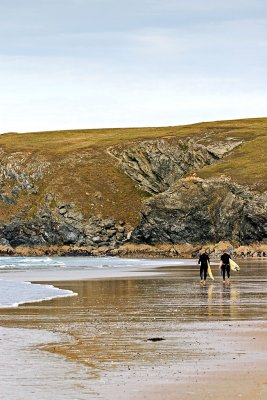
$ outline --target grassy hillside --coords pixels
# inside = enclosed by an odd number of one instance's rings
[[[239,183],[251,185],[261,191],[267,190],[267,118],[252,119],[203,123],[184,126],[157,128],[107,129],[40,132],[17,134],[16,133],[0,135],[0,148],[8,154],[17,152],[27,154],[27,160],[48,160],[51,164],[49,173],[42,184],[39,193],[33,196],[22,196],[16,206],[1,206],[1,220],[7,216],[14,215],[28,203],[39,204],[47,192],[56,192],[59,200],[76,203],[86,216],[99,213],[124,219],[133,224],[137,223],[142,200],[147,194],[137,190],[132,181],[117,168],[114,161],[108,154],[106,150],[110,146],[118,144],[122,145],[134,141],[164,137],[176,137],[180,138],[197,137],[203,144],[215,142],[234,137],[242,140],[243,144],[233,151],[231,155],[211,166],[205,168],[197,174],[202,177],[216,176],[222,174],[227,174]]]

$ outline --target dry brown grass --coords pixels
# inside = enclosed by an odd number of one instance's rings
[[[92,255],[93,248],[89,247],[71,246],[64,245],[64,246],[53,245],[49,246],[18,246],[15,248],[8,248],[12,249],[13,255],[20,256],[54,256],[52,255],[60,256],[64,256],[70,254],[78,253],[81,255]],[[4,255],[4,250],[5,246],[2,246],[3,253]],[[1,253],[1,246],[0,251]]]
[[[230,249],[235,257],[256,257],[260,256],[267,257],[267,243],[256,243],[246,246],[241,246],[237,243],[223,242],[217,243],[209,243],[204,246],[200,244],[180,244],[175,245],[162,243],[164,244],[153,246],[149,245],[128,243],[123,245],[116,249],[112,249],[107,246],[96,248],[89,246],[77,246],[73,245],[69,246],[66,245],[62,246],[57,245],[45,246],[20,246],[13,248],[10,246],[0,246],[0,255],[5,256],[65,256],[69,255],[90,256],[103,256],[110,255],[123,257],[150,258],[156,258],[160,257],[165,258],[197,258],[199,253],[203,250],[207,251],[211,258],[219,259],[224,249]]]
[[[239,255],[245,255],[243,256],[250,255],[257,253],[265,253],[267,256],[267,244],[265,244],[255,243],[255,244],[247,246],[240,246],[235,249],[235,253]]]
[[[0,255],[13,255],[15,254],[15,250],[10,246],[6,246],[0,245]]]
[[[156,257],[160,256],[175,257],[187,257],[191,258],[192,254],[198,251],[201,247],[201,245],[195,244],[176,244],[174,245],[165,243],[155,246],[143,244],[138,244],[128,243],[116,249],[115,253],[122,256],[135,256]]]

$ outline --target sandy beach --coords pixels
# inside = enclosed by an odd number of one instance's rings
[[[234,275],[230,286],[223,286],[219,276],[205,288],[198,285],[198,267],[194,265],[144,269],[140,271],[130,270],[108,273],[104,271],[90,275],[84,268],[68,271],[13,271],[1,273],[1,279],[23,279],[39,283],[48,282],[59,288],[71,290],[79,295],[37,303],[26,304],[14,309],[1,309],[1,338],[0,387],[3,400],[38,399],[45,400],[51,397],[55,400],[128,399],[132,400],[151,399],[185,399],[244,399],[267,400],[267,317],[266,262],[251,260],[242,262],[240,275]]]

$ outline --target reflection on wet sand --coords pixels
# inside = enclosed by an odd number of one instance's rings
[[[232,319],[236,319],[241,318],[240,307],[240,298],[239,287],[235,285],[226,285],[228,286],[223,285],[220,292],[216,291],[216,288],[214,284],[211,284],[208,289],[208,315],[209,319],[213,319],[214,315],[214,308],[217,307],[218,314],[219,320]]]
[[[244,266],[240,274],[234,277],[231,285],[224,286],[219,278],[205,287],[199,287],[197,279],[197,267],[186,268],[182,267],[170,268],[168,275],[139,279],[140,278],[84,281],[52,282],[55,286],[77,292],[79,296],[22,306],[14,310],[1,310],[1,324],[5,326],[35,328],[39,328],[68,334],[70,340],[46,346],[47,350],[61,354],[90,367],[94,377],[97,372],[123,363],[128,366],[138,363],[145,365],[159,364],[197,358],[201,351],[195,338],[194,323],[203,322],[260,319],[266,318],[266,269],[254,263],[253,268]],[[148,342],[147,338],[160,337],[168,339],[159,343]]]

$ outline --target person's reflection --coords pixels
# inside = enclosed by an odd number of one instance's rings
[[[235,319],[239,317],[240,316],[239,309],[239,302],[240,294],[238,288],[233,285],[228,285],[230,286],[222,286],[221,289],[219,299],[219,313],[222,319]]]
[[[230,308],[231,318],[235,319],[239,317],[240,315],[240,308],[239,303],[240,297],[240,293],[237,287],[233,286],[230,286]]]
[[[199,286],[200,291],[199,289],[200,313],[202,318],[208,317],[211,318],[214,316],[213,292],[215,285],[211,284],[207,286]]]
[[[211,284],[205,288],[200,288],[200,305],[203,313],[207,315],[208,319],[213,320],[218,318],[223,320],[228,319],[236,319],[240,317],[240,310],[239,303],[240,295],[238,287],[235,285],[224,286],[219,285]]]
[[[215,286],[214,284],[210,284],[208,288],[208,294],[207,292],[208,298],[207,297],[208,311],[208,316],[211,320],[214,315],[214,308],[213,295],[213,291]]]

